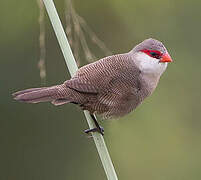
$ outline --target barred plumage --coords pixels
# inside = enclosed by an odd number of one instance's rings
[[[130,112],[134,109],[148,96],[152,93],[156,86],[160,77],[166,66],[162,65],[157,65],[157,72],[150,73],[149,71],[145,72],[141,66],[140,58],[136,58],[139,57],[148,58],[147,55],[142,54],[139,47],[143,48],[146,47],[148,41],[149,47],[148,48],[157,50],[157,46],[160,51],[166,51],[165,47],[161,45],[162,43],[156,40],[148,39],[143,42],[128,53],[115,55],[104,58],[96,62],[87,65],[79,69],[74,77],[60,85],[50,87],[38,88],[34,88],[18,92],[13,94],[14,98],[17,100],[31,103],[35,103],[47,101],[51,101],[55,105],[61,105],[67,103],[71,103],[78,104],[83,109],[89,110],[92,113],[102,114],[104,118],[118,117],[122,116]],[[145,41],[147,42],[143,45]]]

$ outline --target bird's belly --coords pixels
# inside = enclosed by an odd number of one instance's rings
[[[101,114],[105,117],[103,118],[111,118],[119,117],[123,116],[127,114],[133,110],[141,103],[141,99],[139,97],[135,92],[135,94],[131,93],[126,93],[128,94],[121,95],[121,96],[117,94],[109,94],[101,96],[98,101],[94,104],[94,111],[98,113],[96,114]]]

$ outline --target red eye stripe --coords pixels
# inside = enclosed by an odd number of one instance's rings
[[[145,49],[140,51],[143,52],[150,56],[151,57],[158,59],[160,59],[162,55],[163,54],[159,51],[155,50],[149,50]]]

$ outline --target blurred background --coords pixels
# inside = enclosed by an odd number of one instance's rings
[[[167,70],[162,77],[159,86],[151,97],[147,98],[145,102],[133,112],[121,119],[101,122],[105,130],[105,140],[116,169],[119,179],[129,180],[133,179],[144,180],[201,180],[201,61],[200,47],[201,37],[201,13],[200,9],[201,1],[193,0],[189,1],[169,0],[162,1],[156,0],[152,1],[146,0],[129,0],[125,1],[115,0],[92,0],[74,0],[73,3],[77,13],[83,17],[91,28],[96,34],[114,54],[127,52],[144,39],[151,37],[161,40],[167,48],[174,61],[169,65]],[[23,89],[42,86],[38,64],[40,54],[39,39],[39,26],[38,21],[39,9],[36,1],[0,1],[0,8],[0,92],[1,96],[0,107],[0,180],[70,180],[90,179],[102,180],[106,178],[95,147],[93,140],[87,138],[83,131],[88,127],[82,111],[74,105],[67,105],[55,107],[49,103],[33,104],[25,104],[14,101],[11,96],[13,92]],[[70,78],[60,49],[47,15],[45,15],[46,41],[46,86],[58,84]],[[65,27],[65,1],[54,1]],[[106,55],[97,48],[93,48],[93,44],[88,44],[92,51],[99,59]],[[80,66],[88,63],[82,52],[80,56]]]

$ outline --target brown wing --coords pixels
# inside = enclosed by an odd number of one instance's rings
[[[85,93],[99,93],[105,91],[111,90],[112,87],[112,89],[116,86],[118,86],[119,80],[123,83],[129,85],[133,83],[135,84],[134,78],[135,80],[139,75],[139,71],[136,67],[134,63],[130,60],[130,56],[127,54],[122,54],[120,55],[115,55],[104,58],[94,63],[89,64],[79,69],[76,74],[73,78],[65,82],[66,86],[77,91]]]
[[[81,104],[83,109],[89,110],[92,113],[97,112],[98,114],[102,114],[105,118],[121,116],[129,112],[133,109],[138,105],[140,101],[137,94],[138,88],[140,87],[139,82],[139,76],[140,72],[130,57],[126,53],[121,55],[116,55],[105,58],[100,60],[96,62],[83,67],[79,69],[76,75],[71,79],[65,82],[65,85],[71,89],[77,91],[84,96],[88,100]]]

